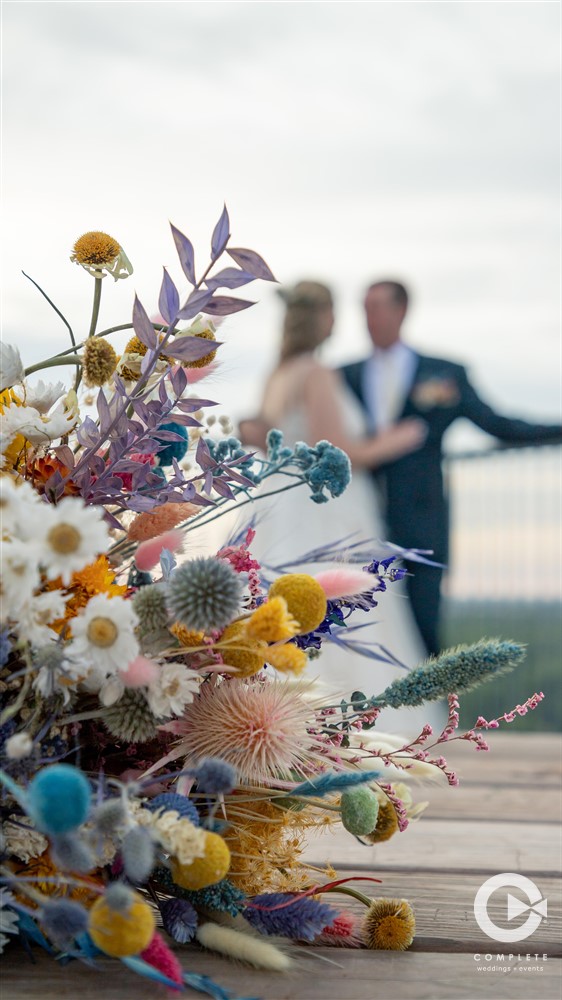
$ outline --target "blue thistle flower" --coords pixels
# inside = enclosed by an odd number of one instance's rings
[[[187,796],[171,792],[165,792],[158,795],[146,802],[146,806],[149,810],[154,811],[161,809],[165,811],[176,811],[181,818],[187,818],[196,826],[200,825],[199,814],[193,802]]]
[[[327,926],[332,924],[337,914],[331,906],[308,897],[295,897],[290,894],[270,893],[253,897],[252,903],[245,908],[244,917],[256,930],[265,935],[278,935],[290,938],[311,941]],[[288,905],[280,906],[280,904],[287,904],[289,900],[293,901]],[[263,908],[257,909],[253,904]]]
[[[197,780],[198,790],[209,794],[228,793],[232,791],[235,786],[237,777],[236,769],[229,763],[219,758],[209,758],[202,759],[193,773]]]
[[[525,647],[515,642],[483,639],[472,645],[461,645],[447,651],[412,670],[405,676],[396,680],[379,696],[370,700],[370,705],[396,708],[403,706],[414,706],[446,697],[449,693],[459,693],[470,690],[482,683],[511,670],[525,658]]]
[[[169,608],[175,620],[196,631],[208,632],[215,629],[222,629],[234,618],[238,610],[241,596],[241,582],[229,563],[210,557],[201,557],[182,564],[173,572],[167,585],[167,598]]]
[[[198,915],[194,908],[188,901],[177,898],[171,898],[161,904],[160,908],[164,929],[177,942],[183,944],[187,943],[194,937],[198,921]]]

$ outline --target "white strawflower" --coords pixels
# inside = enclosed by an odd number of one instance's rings
[[[131,662],[139,653],[139,647],[134,632],[138,619],[130,602],[118,597],[109,598],[103,593],[92,598],[72,622],[73,639],[69,648],[69,653],[73,658],[82,657],[106,675],[114,672]]]
[[[181,715],[186,704],[192,701],[199,688],[199,680],[196,674],[188,669],[182,663],[166,663],[161,669],[155,682],[150,685],[146,693],[147,701],[154,715],[160,718],[165,718],[171,715]]]
[[[71,582],[72,574],[84,568],[106,549],[109,541],[109,531],[103,522],[100,508],[86,505],[80,498],[65,497],[56,506],[50,505],[46,507],[39,529],[41,533],[37,548],[37,557],[50,580],[61,576],[64,584],[68,586]]]
[[[98,691],[100,703],[105,707],[109,707],[117,703],[123,695],[125,690],[125,686],[122,680],[116,673],[104,679]]]
[[[6,888],[0,888],[0,954],[3,953],[4,947],[9,941],[7,934],[18,934],[19,932],[17,924],[19,919],[18,914],[5,908],[15,902],[13,895]]]
[[[16,390],[16,394],[26,405],[34,408],[41,414],[47,414],[54,404],[65,394],[66,388],[63,382],[49,383],[39,380],[33,387],[26,384],[23,387]]]
[[[2,615],[8,617],[15,617],[22,607],[30,602],[34,589],[40,584],[40,579],[37,562],[37,557],[31,546],[15,538],[14,540],[0,543],[1,584],[2,602]]]
[[[12,760],[17,760],[22,759],[30,755],[33,749],[33,742],[28,732],[20,732],[13,735],[6,740],[5,747],[5,751],[8,758]]]
[[[26,639],[33,645],[40,645],[47,642],[53,638],[53,630],[49,627],[52,622],[64,617],[66,608],[66,603],[63,593],[58,590],[42,593],[34,597],[19,609],[17,629],[21,637]]]
[[[5,847],[7,855],[12,855],[25,862],[30,861],[33,857],[38,857],[45,852],[48,846],[48,840],[32,826],[30,818],[12,813],[2,826],[2,831],[5,841]]]
[[[13,437],[20,433],[35,446],[46,444],[67,434],[72,430],[79,418],[77,395],[72,389],[64,398],[55,409],[52,414],[44,415],[39,410],[32,406],[13,403],[4,409],[2,416],[3,430],[6,435]]]
[[[166,853],[176,856],[182,865],[190,865],[198,858],[204,857],[206,846],[206,832],[201,828],[196,826],[188,819],[182,816],[175,810],[153,812],[147,809],[137,806],[132,810],[138,823],[149,830],[159,842]]]
[[[23,364],[18,348],[13,345],[0,342],[0,392],[1,392],[19,382],[25,377],[25,372]]]
[[[17,484],[8,476],[2,476],[0,480],[0,517],[3,536],[15,534],[21,538],[27,538],[35,520],[37,524],[38,507],[41,502],[37,493],[25,480]]]

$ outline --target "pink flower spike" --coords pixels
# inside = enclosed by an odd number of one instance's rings
[[[159,672],[159,668],[157,663],[140,655],[129,663],[126,669],[119,671],[119,676],[126,688],[138,688],[148,686],[156,680]]]
[[[374,581],[373,575],[361,570],[345,568],[338,568],[330,570],[323,571],[315,575],[315,579],[323,589],[327,599],[332,600],[343,597],[351,597],[373,589]]]
[[[164,549],[174,552],[180,548],[183,540],[183,533],[178,530],[171,530],[140,544],[135,555],[135,564],[137,569],[141,571],[149,571],[157,565],[160,559],[161,554]]]

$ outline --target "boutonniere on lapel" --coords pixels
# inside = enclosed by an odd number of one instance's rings
[[[454,379],[434,377],[416,382],[411,392],[411,398],[418,409],[425,410],[437,407],[450,407],[455,405],[459,402],[460,396],[458,386]]]

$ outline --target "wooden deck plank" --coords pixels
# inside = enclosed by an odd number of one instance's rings
[[[332,949],[297,949],[296,968],[291,972],[277,975],[238,967],[227,961],[188,947],[181,952],[184,969],[213,977],[224,988],[236,991],[238,997],[256,997],[263,1000],[411,1000],[528,1000],[531,996],[541,1000],[559,1000],[562,962],[556,959],[527,962],[524,950],[509,963],[510,971],[478,972],[478,965],[506,965],[494,961],[497,949],[493,946],[494,962],[476,962],[473,954],[428,954],[417,952],[397,953],[358,951],[339,952]],[[2,975],[2,1000],[156,1000],[166,992],[130,972],[117,962],[101,962],[99,971],[76,965],[61,971],[47,956],[39,955],[35,965],[25,964],[21,951],[18,962],[9,964]],[[530,964],[542,966],[542,972],[522,971]],[[188,991],[186,997],[202,996]]]
[[[501,812],[498,808],[498,785],[471,784],[462,781],[459,787],[429,786],[425,784],[411,786],[415,801],[429,801],[429,806],[424,814],[422,822],[427,823],[436,819],[457,820],[464,820],[469,816],[473,821],[488,823],[491,817],[497,822],[510,822],[514,820],[535,825],[539,816],[541,823],[560,823],[562,816],[562,786],[538,786],[534,784],[501,786]]]
[[[382,871],[389,868],[402,869],[455,870],[485,872],[500,872],[506,870],[506,863],[511,866],[509,870],[521,871],[531,876],[537,872],[555,873],[560,869],[560,837],[558,828],[553,824],[504,823],[493,820],[485,824],[471,820],[436,820],[426,823],[423,817],[401,834],[397,834],[388,842],[374,846],[361,844],[343,829],[328,829],[311,835],[302,858],[314,866],[331,863],[339,870],[351,867]],[[502,807],[498,798],[498,811]]]

